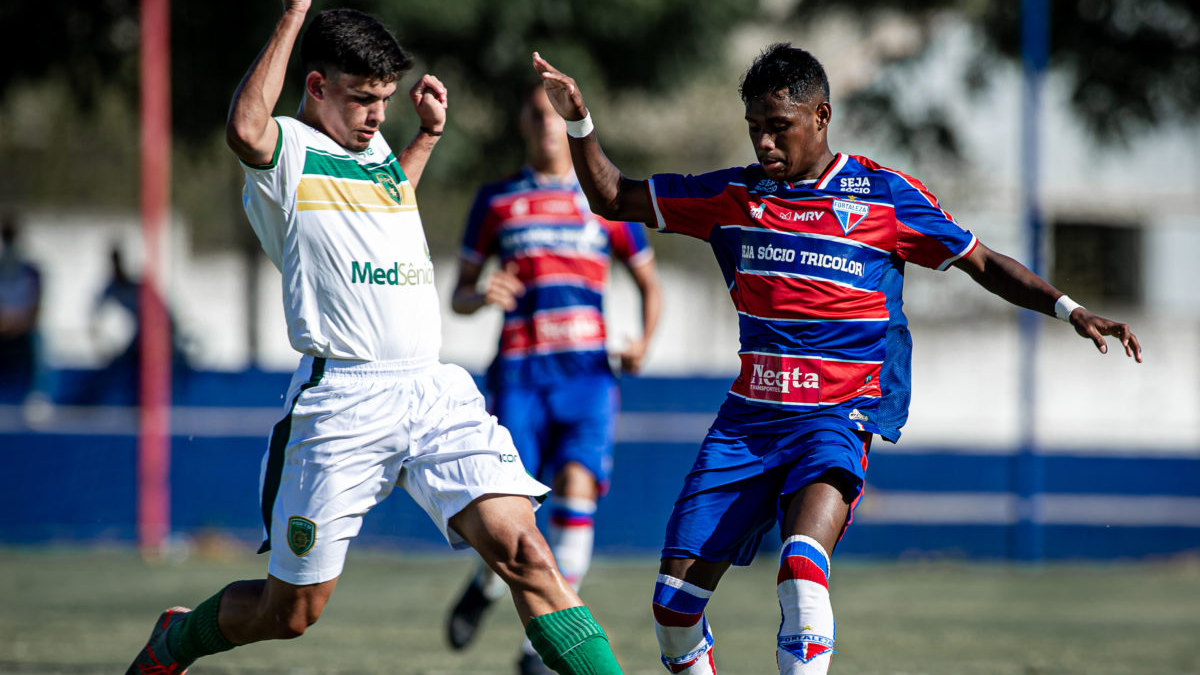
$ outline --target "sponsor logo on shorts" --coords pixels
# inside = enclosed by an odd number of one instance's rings
[[[856,407],[848,415],[848,419],[861,422],[870,420],[869,416],[865,414],[860,412]]]
[[[518,455],[511,453],[499,453],[499,458],[501,463],[517,463],[519,460]]]
[[[293,516],[288,519],[287,542],[290,549],[296,556],[301,557],[310,552],[315,542],[317,525],[312,521],[300,516]]]

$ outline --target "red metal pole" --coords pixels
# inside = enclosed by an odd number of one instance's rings
[[[162,287],[167,249],[164,245],[168,222],[171,157],[170,102],[169,0],[142,0],[140,6],[141,39],[140,60],[141,86],[141,207],[145,256],[140,295],[140,341],[139,369],[140,415],[137,468],[138,472],[137,525],[139,546],[144,556],[154,558],[161,555],[170,528],[169,445],[171,374],[171,336]]]

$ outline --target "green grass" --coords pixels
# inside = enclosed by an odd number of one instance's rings
[[[1200,565],[1193,561],[1137,565],[1013,567],[947,563],[887,565],[835,561],[832,590],[839,631],[832,674],[885,675],[1046,675],[1200,674]],[[266,559],[252,556],[194,556],[181,562],[148,564],[129,551],[0,548],[0,674],[120,673],[143,643],[157,612],[173,604],[195,605],[231,580],[261,577]],[[190,675],[246,674],[353,675],[372,673],[440,675],[512,675],[521,631],[508,600],[495,606],[477,643],[464,653],[449,652],[442,637],[445,612],[472,564],[469,556],[417,557],[374,552],[353,554],[323,619],[298,641],[256,644],[200,661]],[[722,675],[774,673],[774,637],[778,624],[772,556],[763,556],[762,564],[729,572],[708,608],[717,643],[716,660]],[[584,583],[583,596],[606,629],[627,675],[662,675],[648,607],[656,560],[599,560]]]

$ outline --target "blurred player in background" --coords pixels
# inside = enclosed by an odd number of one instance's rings
[[[826,136],[832,113],[825,70],[808,52],[781,43],[769,47],[746,72],[740,88],[750,139],[760,163],[697,175],[659,174],[646,181],[626,178],[604,155],[577,83],[535,54],[533,59],[555,108],[567,121],[574,164],[593,210],[607,218],[653,223],[657,229],[696,237],[711,244],[739,315],[741,370],[706,437],[668,523],[652,608],[663,662],[672,673],[714,673],[713,636],[703,611],[723,573],[732,565],[749,565],[765,532],[778,521],[783,542],[777,580],[781,618],[776,654],[781,673],[826,673],[834,647],[835,625],[828,590],[830,555],[850,521],[862,489],[872,435],[896,442],[907,414],[911,341],[901,309],[902,271],[906,261],[939,270],[957,266],[985,288],[1016,305],[1062,319],[1106,353],[1105,335],[1117,337],[1128,355],[1141,362],[1141,347],[1129,326],[1090,313],[1016,261],[989,249],[954,221],[919,181],[863,157],[831,152]]]
[[[354,10],[331,10],[315,16],[301,43],[305,96],[297,117],[271,117],[283,84],[290,53],[309,9],[309,0],[288,0],[281,20],[235,95],[227,124],[227,139],[247,174],[242,203],[265,251],[283,274],[285,312],[291,345],[303,355],[289,390],[290,409],[273,433],[262,471],[262,510],[267,536],[261,551],[270,551],[267,579],[233,582],[192,610],[172,607],[163,613],[128,673],[178,675],[198,658],[257,641],[297,637],[319,618],[341,573],[349,543],[358,533],[364,515],[400,485],[421,505],[455,548],[474,547],[511,587],[516,610],[543,659],[562,673],[620,673],[605,635],[559,572],[534,519],[533,503],[549,490],[526,474],[508,434],[484,408],[482,397],[465,369],[439,363],[440,321],[432,265],[417,207],[414,190],[446,120],[447,92],[438,79],[425,74],[409,92],[421,129],[397,158],[379,133],[398,79],[413,62],[378,21]]]
[[[6,213],[0,226],[0,403],[22,403],[33,390],[39,368],[38,347],[38,322],[42,299],[42,278],[39,269],[24,257],[19,245],[18,217],[12,213]]]
[[[539,479],[552,481],[547,539],[565,579],[577,590],[590,562],[593,544],[593,518],[598,499],[608,489],[618,400],[617,382],[608,361],[602,299],[612,258],[628,266],[641,295],[642,336],[630,340],[619,356],[621,370],[637,373],[659,317],[661,298],[653,256],[641,224],[605,221],[591,213],[574,175],[564,122],[551,105],[540,80],[527,90],[518,120],[529,163],[513,176],[481,187],[469,215],[461,252],[460,271],[452,301],[453,311],[469,315],[490,304],[505,310],[498,352],[487,376],[494,412],[511,434],[525,466]],[[487,607],[503,593],[504,583],[482,563],[449,615],[448,640],[456,650],[469,644]],[[527,639],[517,665],[523,675],[547,672]],[[481,286],[480,279],[484,264],[493,255],[500,265]]]

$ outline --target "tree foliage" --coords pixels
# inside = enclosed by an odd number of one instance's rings
[[[1200,97],[1200,4],[1189,0],[1048,0],[1049,69],[1064,77],[1070,92],[1070,103],[1078,120],[1098,142],[1120,145],[1161,124],[1192,120]],[[938,21],[949,16],[964,19],[978,36],[977,49],[967,72],[968,91],[981,92],[996,70],[996,62],[1022,63],[1021,2],[996,0],[859,0],[854,13],[864,24],[900,17],[914,24],[921,35],[921,49],[887,56],[874,83],[851,96],[847,108],[854,117],[888,129],[890,137],[918,152],[921,147],[936,147],[952,157],[958,153],[957,141],[945,101],[928,101],[919,114],[906,113],[899,105],[912,66],[927,56]],[[810,26],[844,10],[844,4],[831,0],[805,0],[794,7],[788,20]]]

